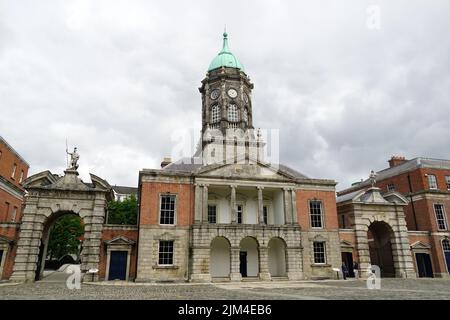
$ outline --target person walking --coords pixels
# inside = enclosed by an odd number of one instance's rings
[[[357,261],[355,261],[353,265],[353,269],[355,277],[355,279],[359,279],[359,265]]]
[[[347,266],[343,263],[342,264],[342,268],[341,266],[343,277],[343,278],[345,281],[348,275],[348,270]]]

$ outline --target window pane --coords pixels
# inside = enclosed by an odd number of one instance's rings
[[[450,241],[446,239],[445,238],[442,242],[443,251],[446,252],[450,252]]]
[[[211,122],[213,123],[217,123],[219,122],[221,118],[220,111],[220,107],[218,105],[214,105],[211,110]]]
[[[238,122],[239,120],[238,112],[237,107],[235,104],[230,104],[228,108],[228,120],[231,122]]]
[[[435,175],[428,175],[429,188],[432,189],[437,189],[437,184]]]
[[[313,243],[314,255],[314,263],[324,263],[326,262],[325,255],[325,244],[322,242],[315,242]]]
[[[263,206],[263,219],[265,224],[268,224],[268,210],[267,206]]]
[[[238,224],[242,224],[242,207],[241,205],[237,205],[236,209],[237,213],[237,222]]]
[[[446,176],[445,179],[446,177],[446,181],[447,189],[450,190],[450,176]]]
[[[165,195],[161,197],[160,219],[160,224],[174,224],[175,210],[175,196],[173,195]]]
[[[160,241],[159,246],[159,261],[158,263],[162,265],[172,265],[173,263],[173,241]]]
[[[216,223],[217,215],[216,211],[217,211],[216,205],[208,205],[208,222],[211,223]]]
[[[321,201],[310,201],[310,211],[311,227],[316,228],[321,228],[323,227],[322,218],[322,205]]]
[[[445,214],[443,205],[441,204],[435,204],[434,207],[437,223],[438,228],[439,230],[443,230],[447,229],[446,226]]]

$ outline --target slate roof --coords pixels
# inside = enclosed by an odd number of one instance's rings
[[[399,165],[376,172],[376,180],[381,181],[388,178],[396,176],[403,173],[408,172],[415,170],[419,168],[426,168],[443,169],[450,170],[450,160],[436,159],[430,158],[418,157],[407,161]],[[339,192],[347,192],[351,190],[358,189],[362,187],[369,186],[371,183],[369,179],[367,179],[362,182]]]
[[[201,158],[190,157],[185,157],[164,167],[162,170],[169,171],[176,171],[188,173],[192,173],[199,169],[203,166],[201,162]],[[305,179],[309,179],[307,176],[285,165],[279,164],[278,167],[281,171],[286,173],[296,178]]]
[[[138,189],[137,187],[119,186],[115,186],[117,185],[111,187],[113,188],[113,189],[116,193],[121,194],[132,194],[137,195]]]

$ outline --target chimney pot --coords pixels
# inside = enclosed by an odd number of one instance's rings
[[[389,167],[391,168],[402,164],[406,162],[407,161],[404,156],[393,155],[389,161],[388,159]]]

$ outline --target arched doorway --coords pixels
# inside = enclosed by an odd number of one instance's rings
[[[257,277],[259,273],[259,245],[255,238],[250,237],[246,237],[240,241],[240,272],[242,277]]]
[[[63,272],[62,267],[71,264],[81,265],[81,255],[82,243],[84,232],[84,225],[83,221],[78,215],[71,211],[59,211],[54,213],[45,221],[41,239],[35,277],[35,281],[43,279],[48,273],[53,274],[52,281],[59,279],[64,281],[65,277],[61,272]],[[55,273],[55,271],[60,271],[60,273]]]
[[[228,240],[224,237],[217,237],[212,240],[210,247],[210,274],[212,278],[229,277],[230,275],[230,244]]]
[[[384,222],[374,222],[369,226],[368,231],[368,242],[369,246],[370,260],[372,265],[376,265],[380,267],[381,275],[383,277],[395,277],[395,270],[392,251],[392,245],[391,241],[394,235],[392,228],[388,224]]]
[[[281,238],[275,237],[270,240],[268,244],[268,260],[269,272],[272,277],[282,277],[286,276],[286,244]]]

